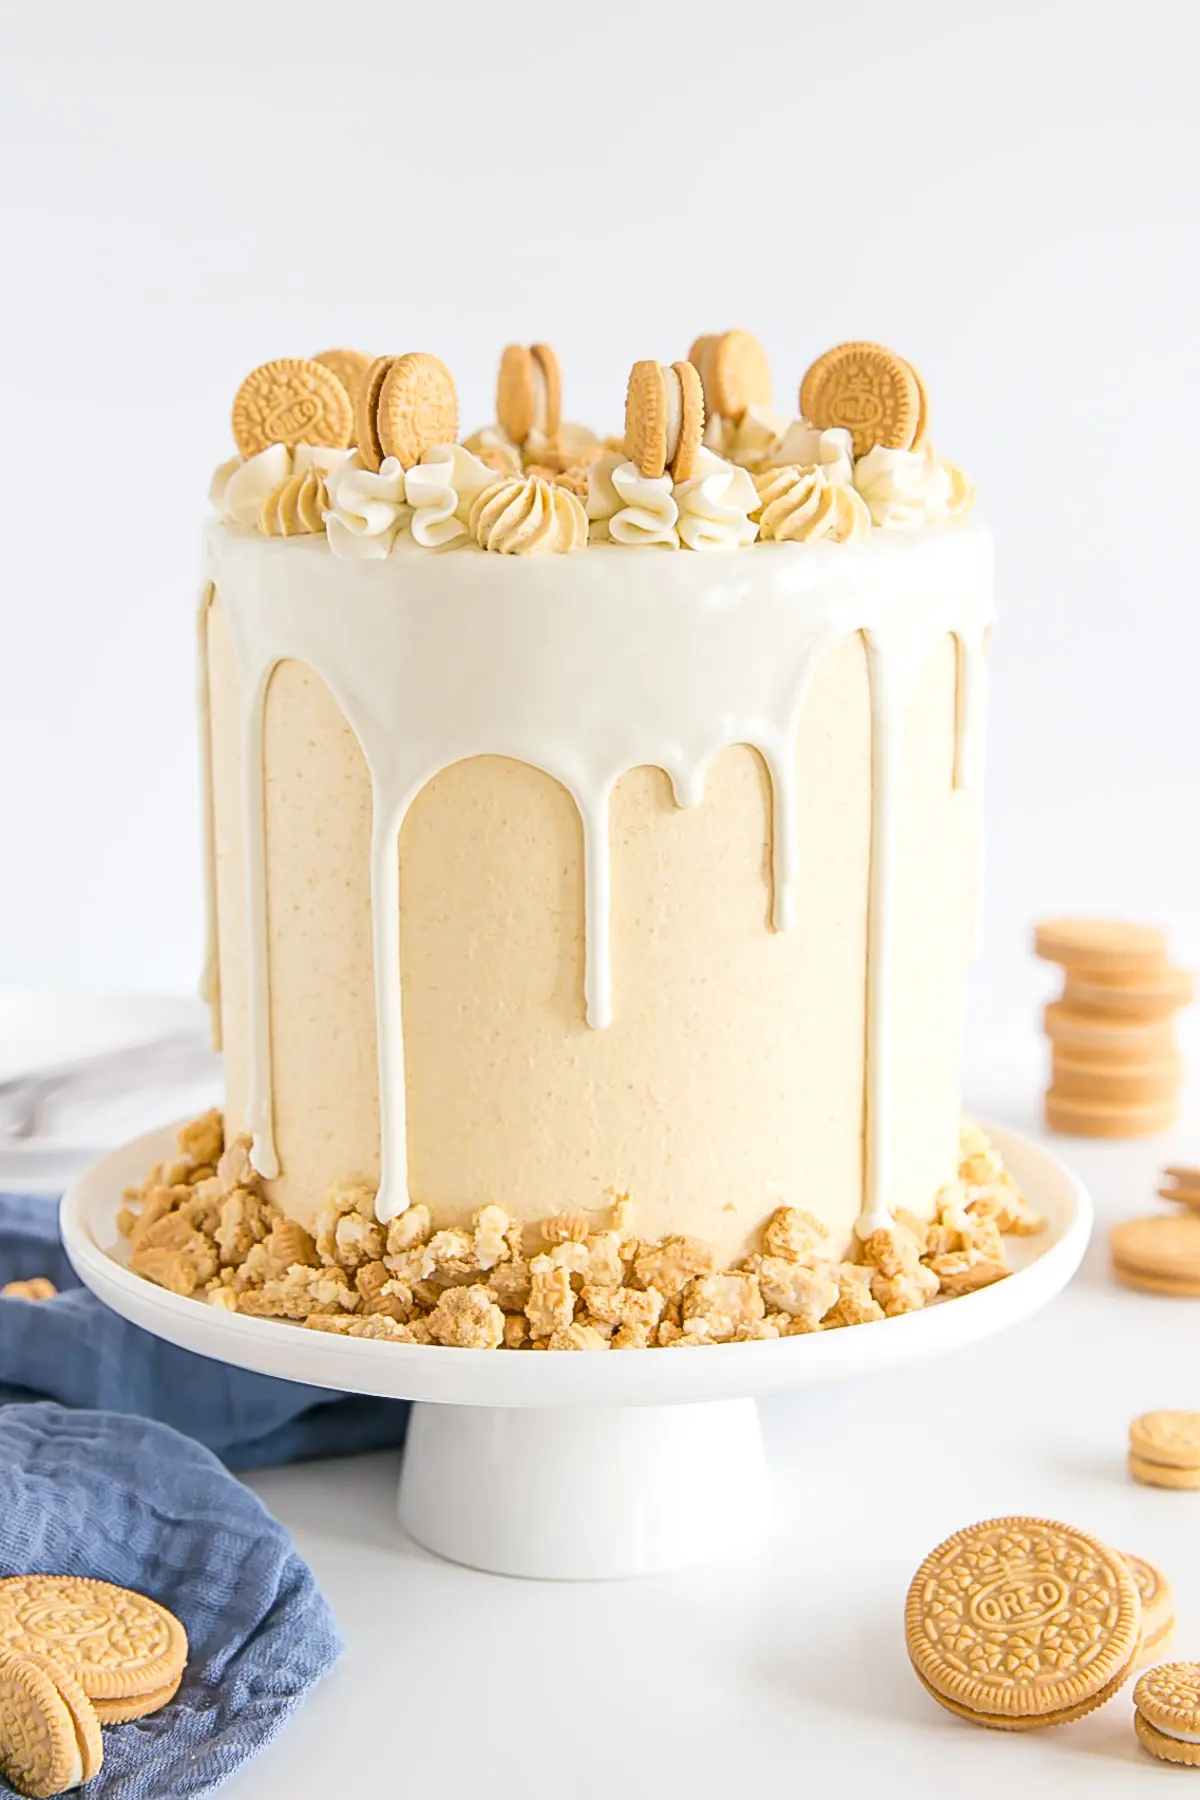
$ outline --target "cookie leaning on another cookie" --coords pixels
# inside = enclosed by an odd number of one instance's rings
[[[724,333],[703,335],[695,340],[688,354],[688,362],[696,368],[701,378],[705,411],[737,423],[751,407],[769,407],[773,396],[769,361],[761,343],[750,332],[736,329]]]
[[[1168,1578],[1161,1570],[1144,1558],[1125,1552],[1124,1557],[1137,1585],[1143,1608],[1143,1630],[1137,1658],[1137,1667],[1144,1667],[1155,1659],[1172,1637],[1176,1623],[1173,1592]]]
[[[1200,1766],[1200,1665],[1190,1662],[1168,1662],[1151,1669],[1140,1678],[1133,1692],[1135,1730],[1141,1744],[1159,1760],[1187,1766]]]
[[[173,1614],[148,1597],[94,1578],[37,1574],[0,1579],[0,1647],[21,1656],[46,1655],[66,1669],[92,1701],[124,1702],[158,1693],[180,1679],[188,1654],[185,1628]]]
[[[355,349],[334,347],[317,353],[312,360],[331,370],[342,383],[354,404],[373,359],[363,352]]]
[[[910,1659],[922,1684],[943,1707],[974,1723],[998,1730],[1029,1730],[1070,1722],[1108,1701],[1132,1671],[1141,1636],[1142,1607],[1136,1582],[1124,1558],[1088,1534],[1054,1521],[1018,1516],[984,1521],[956,1533],[930,1553],[911,1582],[906,1609],[906,1636]]]
[[[392,359],[383,377],[379,391],[375,423],[378,441],[384,457],[394,456],[406,470],[420,462],[427,449],[456,443],[458,434],[458,398],[452,375],[440,360],[425,352],[413,352]]]
[[[103,1751],[99,1720],[78,1683],[52,1659],[39,1655],[24,1656],[0,1648],[0,1771],[17,1791],[38,1800],[64,1792],[91,1780],[102,1767]]]

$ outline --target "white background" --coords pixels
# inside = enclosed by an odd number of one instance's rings
[[[813,355],[846,336],[877,336],[913,358],[931,386],[935,441],[973,474],[998,538],[1000,582],[990,760],[988,950],[977,982],[971,1065],[985,1083],[991,1041],[1029,1023],[1045,980],[1025,954],[1028,920],[1051,909],[1117,910],[1173,924],[1184,956],[1200,956],[1197,678],[1200,620],[1193,528],[1200,264],[1195,197],[1200,135],[1193,83],[1200,28],[1189,0],[965,6],[934,0],[849,5],[664,3],[407,5],[401,0],[164,6],[151,0],[0,5],[0,607],[0,981],[181,992],[193,985],[201,939],[190,660],[197,535],[210,468],[229,453],[228,408],[239,379],[258,361],[335,344],[435,350],[456,372],[466,426],[492,416],[494,368],[504,342],[549,337],[565,364],[569,414],[616,426],[632,359],[682,356],[695,333],[743,323],[765,339],[784,406]]]

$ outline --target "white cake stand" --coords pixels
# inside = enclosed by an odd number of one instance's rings
[[[173,1149],[173,1127],[145,1137],[109,1155],[74,1182],[62,1200],[62,1237],[80,1280],[123,1317],[170,1343],[235,1366],[323,1388],[415,1401],[400,1484],[400,1520],[419,1544],[455,1562],[510,1575],[559,1579],[624,1577],[696,1564],[763,1530],[769,1517],[769,1486],[754,1396],[774,1394],[949,1353],[1025,1319],[1061,1291],[1081,1261],[1091,1228],[1092,1206],[1081,1184],[1056,1158],[1010,1130],[989,1126],[988,1133],[1048,1226],[1037,1238],[1009,1240],[1015,1274],[991,1288],[887,1321],[790,1339],[705,1348],[594,1353],[518,1353],[411,1346],[335,1336],[213,1309],[158,1288],[130,1272],[114,1221],[124,1189]]]

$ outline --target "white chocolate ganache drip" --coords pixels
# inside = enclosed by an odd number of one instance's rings
[[[380,1129],[379,1218],[392,1219],[409,1205],[400,942],[399,834],[412,801],[437,774],[462,760],[490,753],[531,764],[570,793],[583,824],[586,1023],[602,1030],[613,1018],[608,804],[618,779],[641,765],[662,768],[683,808],[703,799],[709,761],[732,744],[757,749],[772,780],[772,923],[789,930],[800,858],[794,743],[811,678],[829,647],[861,633],[867,647],[871,699],[873,784],[868,939],[864,1191],[858,1230],[868,1233],[891,1217],[890,1135],[897,758],[904,714],[926,659],[947,634],[958,646],[958,690],[953,783],[964,787],[978,771],[985,638],[992,620],[990,534],[973,520],[954,520],[916,532],[878,532],[845,544],[762,543],[724,556],[665,556],[653,549],[597,545],[571,557],[432,556],[403,536],[384,560],[341,561],[322,537],[269,540],[236,525],[212,523],[206,538],[206,577],[228,617],[241,676],[250,1008],[248,1108],[255,1168],[270,1178],[278,1168],[273,1126],[263,770],[265,697],[274,667],[294,659],[320,675],[359,741],[372,785],[371,891]]]

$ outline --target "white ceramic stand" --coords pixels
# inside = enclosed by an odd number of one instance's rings
[[[62,1201],[62,1238],[79,1278],[118,1313],[157,1336],[218,1361],[322,1388],[416,1400],[401,1479],[400,1518],[417,1541],[448,1559],[512,1576],[612,1579],[698,1563],[761,1531],[768,1517],[768,1489],[754,1397],[855,1376],[954,1351],[1026,1318],[1064,1287],[1083,1257],[1091,1226],[1091,1205],[1080,1183],[1055,1157],[1012,1131],[988,1125],[989,1134],[1047,1225],[1036,1238],[1008,1240],[1015,1274],[990,1288],[895,1319],[790,1339],[704,1348],[586,1353],[533,1353],[446,1349],[336,1336],[217,1310],[168,1293],[130,1273],[114,1222],[124,1188],[171,1150],[173,1130],[152,1134],[108,1156],[73,1183]]]

